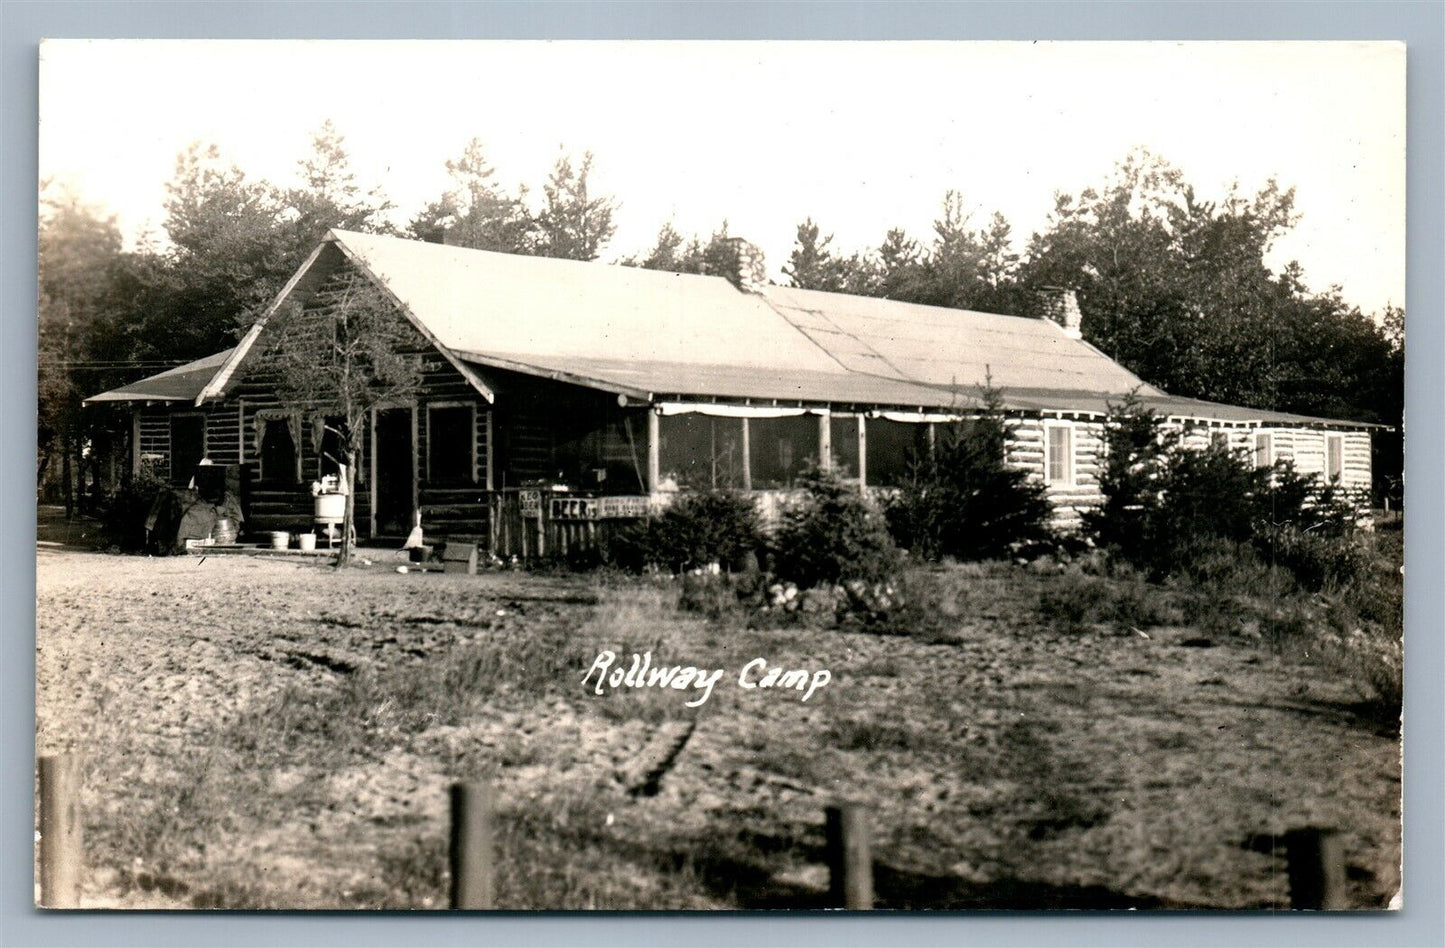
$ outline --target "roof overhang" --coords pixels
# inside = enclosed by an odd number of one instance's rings
[[[84,399],[82,404],[178,402],[191,403],[228,359],[232,350],[219,352],[114,389]]]
[[[269,319],[291,296],[300,286],[311,290],[331,271],[321,262],[331,243],[329,238],[316,247],[298,270],[294,273],[263,314],[250,328],[218,372],[195,398],[195,405],[199,406],[206,401],[223,395],[227,385],[250,351]]]
[[[194,396],[187,395],[183,396],[165,395],[141,392],[128,392],[119,389],[101,393],[82,400],[83,405],[107,403],[164,402],[177,402],[190,403],[194,401]]]

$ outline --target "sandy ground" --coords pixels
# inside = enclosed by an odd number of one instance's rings
[[[667,591],[616,590],[578,577],[398,575],[384,565],[339,576],[310,564],[231,557],[153,559],[42,549],[37,554],[37,751],[85,753],[90,906],[439,907],[449,781],[484,776],[494,784],[503,816],[558,836],[569,867],[540,867],[577,908],[816,906],[827,881],[821,861],[823,805],[844,797],[872,807],[880,904],[896,907],[1170,907],[1277,908],[1289,905],[1284,861],[1268,841],[1291,826],[1328,825],[1343,832],[1353,906],[1382,908],[1399,883],[1399,737],[1353,715],[1350,690],[1308,664],[1232,640],[1202,642],[1190,628],[1152,628],[1139,635],[1020,629],[994,615],[967,622],[946,645],[836,631],[728,629],[671,611]],[[306,710],[365,674],[396,675],[486,644],[530,662],[543,630],[570,643],[568,659],[455,712],[455,696],[440,695],[429,722],[425,700],[380,698],[331,740]],[[580,685],[589,657],[603,648],[728,669],[705,706],[689,713],[677,693],[633,692],[600,698]],[[754,656],[792,668],[831,669],[832,681],[804,705],[795,693],[737,688],[736,670]],[[696,728],[652,795],[632,794],[641,762],[676,738],[691,719]],[[516,907],[563,907],[535,882],[502,880]]]

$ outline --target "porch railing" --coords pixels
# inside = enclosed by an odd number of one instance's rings
[[[490,547],[493,553],[504,559],[515,557],[529,561],[553,556],[568,557],[593,550],[627,525],[647,516],[650,508],[650,498],[639,495],[587,495],[570,492],[562,493],[540,488],[519,488],[493,491],[489,498]]]

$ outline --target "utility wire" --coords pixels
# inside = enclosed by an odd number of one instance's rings
[[[168,361],[131,361],[127,360],[107,361],[96,360],[92,361],[78,360],[56,360],[40,359],[38,364],[45,365],[79,367],[176,367],[187,364],[186,362]]]

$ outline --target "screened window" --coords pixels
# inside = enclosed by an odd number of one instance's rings
[[[714,417],[693,413],[663,416],[658,419],[660,475],[665,482],[670,481],[680,488],[706,489],[717,488],[740,488],[744,487],[742,436],[742,419]]]
[[[646,416],[638,411],[609,419],[601,433],[602,455],[592,476],[597,477],[598,489],[610,494],[626,494],[646,492],[644,471],[646,466]]]
[[[818,459],[819,422],[815,416],[805,414],[791,417],[749,419],[749,438],[752,488],[757,489],[782,488],[790,486],[808,461]]]
[[[1216,430],[1211,432],[1210,439],[1211,446],[1217,450],[1227,450],[1229,447],[1229,437],[1228,432],[1221,430]]]
[[[858,434],[859,422],[857,417],[844,417],[835,415],[830,418],[830,438],[834,469],[844,479],[856,479],[859,475],[859,439]]]
[[[1274,462],[1274,455],[1272,434],[1268,432],[1257,432],[1255,436],[1255,465],[1258,469],[1272,466]]]
[[[469,482],[474,479],[475,450],[474,411],[471,405],[444,406],[432,405],[427,410],[427,480],[437,483]]]
[[[1065,485],[1072,483],[1074,474],[1073,441],[1073,428],[1062,425],[1046,426],[1047,440],[1046,483]]]
[[[1343,473],[1343,435],[1326,435],[1326,461],[1325,474],[1327,479],[1333,479],[1341,477]]]
[[[259,420],[261,428],[260,459],[260,478],[265,481],[293,483],[298,480],[298,452],[290,420],[284,417],[270,417]]]
[[[205,417],[200,414],[189,414],[172,415],[170,422],[171,452],[171,479],[174,484],[184,485],[190,482],[200,461],[205,457]]]
[[[928,425],[920,423],[898,422],[882,418],[870,418],[866,424],[867,485],[889,487],[904,485],[915,458],[928,449]]]

